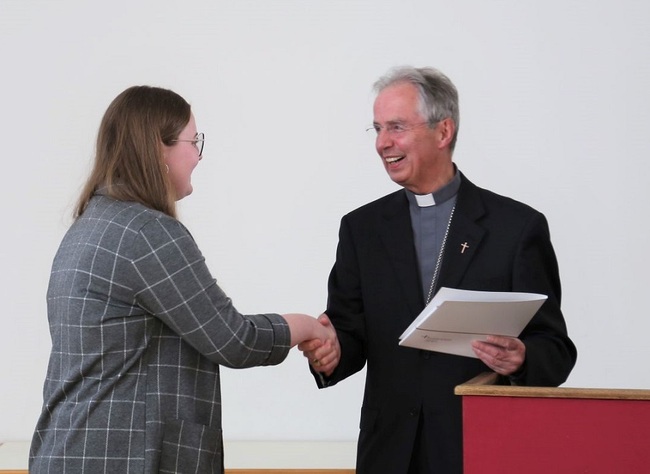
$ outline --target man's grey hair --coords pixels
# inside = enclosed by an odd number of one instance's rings
[[[438,70],[430,67],[418,68],[410,66],[401,66],[392,69],[386,74],[378,79],[372,87],[377,94],[386,88],[397,83],[409,83],[417,87],[420,97],[420,113],[432,129],[443,119],[451,118],[455,125],[454,135],[450,144],[450,150],[454,150],[456,144],[459,127],[459,101],[457,89],[448,77]]]

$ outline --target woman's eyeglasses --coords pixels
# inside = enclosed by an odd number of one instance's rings
[[[199,154],[199,157],[202,157],[202,153],[204,145],[205,137],[204,133],[197,133],[196,137],[195,138],[191,140],[183,139],[175,139],[170,141],[175,142],[189,142],[193,144],[197,150]]]

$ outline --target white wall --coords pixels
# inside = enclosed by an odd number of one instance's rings
[[[200,244],[217,279],[243,312],[276,311],[322,312],[326,297],[326,278],[334,257],[339,219],[345,212],[394,189],[363,130],[371,121],[371,83],[393,65],[438,66],[454,80],[461,94],[461,130],[455,161],[474,182],[533,205],[547,215],[560,262],[566,319],[579,351],[579,361],[566,387],[650,388],[647,301],[649,250],[645,219],[648,214],[647,160],[650,155],[650,28],[650,4],[646,1],[474,0],[438,2],[431,0],[212,0],[176,2],[114,0],[110,2],[0,0],[0,129],[5,219],[1,233],[0,440],[28,440],[39,412],[49,347],[45,307],[45,293],[51,259],[70,221],[70,210],[88,170],[99,120],[110,100],[129,85],[148,84],[172,88],[192,102],[199,128],[206,133],[205,158],[194,174],[195,193],[181,203],[181,216]],[[327,390],[317,390],[298,351],[279,367],[223,372],[224,426],[226,439],[355,440],[364,375]]]

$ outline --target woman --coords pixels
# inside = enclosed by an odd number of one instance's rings
[[[333,328],[303,314],[261,314],[244,316],[238,312],[211,275],[189,231],[176,219],[175,202],[192,193],[191,173],[201,159],[203,135],[198,133],[189,104],[173,91],[139,85],[122,92],[107,109],[99,129],[94,167],[80,198],[73,222],[54,259],[47,296],[52,348],[44,389],[44,406],[35,431],[30,452],[30,473],[223,472],[219,365],[238,368],[279,364],[297,342],[313,339],[335,338]]]

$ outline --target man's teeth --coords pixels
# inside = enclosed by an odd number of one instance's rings
[[[402,156],[397,156],[395,157],[386,157],[385,159],[387,163],[391,164],[396,162],[402,159],[404,157]]]

